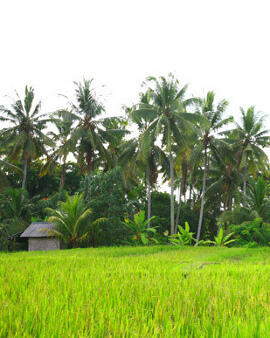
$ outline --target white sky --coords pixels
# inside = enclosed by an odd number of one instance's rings
[[[183,84],[190,83],[190,94],[203,95],[209,90],[214,90],[219,99],[226,98],[230,103],[228,112],[239,117],[239,106],[255,105],[258,109],[266,113],[270,112],[269,88],[270,72],[269,64],[270,60],[269,39],[270,26],[269,13],[269,1],[213,0],[160,1],[156,0],[84,0],[42,0],[1,0],[0,5],[0,40],[1,46],[0,61],[0,104],[6,102],[5,94],[12,95],[15,88],[21,93],[26,83],[32,85],[36,91],[36,95],[43,100],[43,112],[50,112],[65,105],[65,100],[57,95],[61,93],[73,97],[73,81],[94,77],[99,93],[105,97],[108,115],[121,115],[121,105],[135,103],[141,82],[149,75],[165,75],[172,71]]]

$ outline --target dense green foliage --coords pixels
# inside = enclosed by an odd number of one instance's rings
[[[26,86],[23,99],[17,95],[10,107],[0,106],[0,225],[0,250],[8,247],[6,240],[10,235],[24,230],[31,220],[41,221],[48,218],[48,208],[59,211],[67,201],[66,192],[72,201],[73,195],[84,192],[84,208],[93,210],[88,220],[89,226],[97,219],[103,219],[95,231],[87,232],[87,240],[79,240],[76,245],[88,246],[120,245],[130,241],[130,230],[124,224],[124,219],[133,219],[134,214],[145,212],[147,220],[154,216],[149,223],[154,228],[159,242],[169,240],[163,233],[173,235],[177,233],[179,225],[188,222],[190,229],[197,241],[214,241],[223,228],[225,238],[230,231],[230,226],[234,225],[237,239],[234,244],[246,243],[249,239],[258,245],[268,245],[267,230],[257,230],[256,219],[261,218],[264,224],[270,223],[269,163],[265,150],[270,144],[269,132],[265,127],[265,117],[252,106],[246,109],[240,108],[241,121],[235,121],[227,112],[228,104],[226,100],[217,101],[213,91],[209,91],[204,98],[188,96],[187,87],[172,75],[165,77],[148,77],[144,83],[136,103],[130,107],[124,107],[125,117],[107,117],[103,101],[94,88],[93,79],[75,83],[74,98],[68,101],[66,107],[49,114],[41,110],[41,103],[37,101],[33,88]],[[248,233],[263,233],[264,239],[250,235],[243,237],[243,228],[248,227]],[[10,246],[16,249],[16,242]]]
[[[221,248],[156,246],[157,247],[136,247],[81,249],[67,251],[30,253],[0,254],[0,337],[6,337],[138,337],[268,337],[270,328],[269,286],[270,270],[270,249]]]

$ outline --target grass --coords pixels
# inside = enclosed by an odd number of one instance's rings
[[[179,248],[159,246],[157,247],[80,249],[50,252],[0,254],[0,337],[227,337],[268,337],[270,330],[270,249],[266,248],[255,249],[237,248]]]

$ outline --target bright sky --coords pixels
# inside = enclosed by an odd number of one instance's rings
[[[183,84],[190,83],[190,94],[203,95],[209,90],[214,90],[219,98],[226,98],[230,103],[229,113],[239,117],[239,106],[254,105],[265,113],[270,113],[269,87],[270,71],[269,64],[270,60],[269,37],[270,28],[269,11],[269,1],[229,0],[162,0],[84,0],[23,0],[1,0],[0,5],[0,32],[1,36],[0,73],[0,104],[6,102],[4,95],[12,95],[15,88],[21,93],[26,83],[35,87],[37,96],[42,99],[44,112],[50,112],[64,106],[65,100],[57,95],[61,93],[72,97],[73,89],[73,81],[94,77],[99,93],[105,97],[108,115],[121,115],[121,105],[135,103],[141,82],[149,75],[165,75],[172,71]]]

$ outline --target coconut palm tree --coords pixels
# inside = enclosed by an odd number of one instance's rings
[[[221,212],[217,234],[218,235],[223,223],[224,216],[224,212],[228,210],[232,210],[233,206],[239,203],[241,198],[239,192],[239,176],[237,168],[237,158],[238,148],[235,143],[230,145],[229,143],[222,146],[222,149],[217,149],[211,153],[211,166],[209,169],[209,173],[207,194],[208,196],[207,201],[208,205],[214,205],[215,203],[219,203]]]
[[[168,165],[166,156],[162,149],[154,143],[154,139],[152,138],[145,137],[148,127],[155,117],[155,113],[144,112],[144,104],[150,105],[151,97],[149,90],[144,93],[140,93],[140,102],[138,107],[134,106],[130,108],[126,108],[126,112],[128,116],[129,121],[137,126],[140,136],[128,141],[124,145],[124,149],[119,159],[122,166],[129,166],[134,169],[139,171],[145,181],[147,194],[147,219],[151,219],[151,191],[154,185],[156,184],[159,172],[158,167],[160,167],[162,172],[166,172]],[[138,110],[138,108],[142,107],[142,110]]]
[[[73,248],[79,247],[80,243],[87,238],[87,237],[91,232],[96,227],[102,222],[106,220],[105,218],[101,218],[91,221],[90,217],[92,213],[92,209],[87,207],[84,200],[84,193],[80,194],[77,194],[73,196],[66,195],[66,201],[59,203],[59,208],[55,209],[47,208],[46,210],[50,215],[48,221],[54,223],[56,226],[56,230],[52,230],[53,233],[58,236],[66,243]]]
[[[239,205],[231,211],[230,210],[224,213],[224,219],[232,224],[240,224],[246,221],[251,221],[257,218],[259,218],[268,223],[270,222],[270,206],[269,189],[269,185],[262,176],[259,176],[257,180],[251,179],[248,181],[247,186],[246,196],[242,196],[246,199],[246,206]]]
[[[165,150],[169,160],[170,168],[171,203],[170,204],[171,223],[170,230],[172,235],[174,232],[174,162],[173,145],[183,146],[184,142],[184,137],[181,131],[192,127],[191,121],[196,120],[196,116],[186,112],[186,107],[195,102],[195,99],[185,99],[187,89],[187,85],[181,88],[179,86],[179,81],[170,73],[167,78],[163,77],[157,78],[153,77],[149,77],[145,83],[151,96],[151,103],[142,104],[137,111],[149,115],[155,115],[155,117],[145,132],[145,139],[150,139],[144,142],[150,144],[152,138],[155,142],[160,135],[161,137],[161,143]]]
[[[239,147],[238,160],[238,168],[239,172],[243,167],[244,172],[243,179],[243,190],[244,196],[246,196],[247,184],[247,177],[249,170],[254,174],[260,169],[264,168],[266,162],[268,162],[268,158],[265,152],[264,153],[264,148],[270,145],[270,139],[269,130],[264,129],[264,118],[266,117],[255,111],[255,106],[250,106],[246,111],[241,107],[240,109],[242,117],[241,120],[241,124],[235,123],[236,128],[228,131],[223,134],[227,135],[231,135],[237,143]]]
[[[3,115],[0,117],[0,121],[8,122],[11,125],[1,130],[0,136],[6,146],[11,146],[8,155],[10,162],[21,160],[23,164],[23,175],[22,188],[26,188],[27,172],[28,167],[31,163],[31,161],[36,159],[47,153],[46,146],[53,146],[52,140],[44,134],[44,130],[49,120],[45,114],[40,114],[41,104],[40,102],[34,105],[34,88],[26,86],[25,89],[25,96],[23,101],[16,92],[17,98],[10,108],[0,107],[0,111]]]
[[[186,188],[188,173],[190,167],[188,159],[189,153],[188,155],[188,150],[187,146],[182,148],[178,147],[179,151],[181,152],[176,152],[175,170],[176,172],[177,178],[175,182],[179,181],[179,187],[178,204],[176,216],[175,221],[175,233],[176,235],[179,224],[180,213],[181,209],[182,195],[186,193]]]
[[[107,152],[110,159],[111,160],[106,163],[105,170],[110,169],[116,166],[117,166],[119,157],[121,153],[123,145],[124,145],[125,141],[125,135],[130,133],[127,129],[128,124],[128,120],[126,118],[118,117],[114,117],[112,118],[108,118],[104,120],[103,126],[104,126],[106,130],[110,131],[111,130],[119,130],[119,133],[115,133],[111,135],[110,141],[107,148]]]
[[[73,132],[74,122],[78,119],[71,111],[67,110],[60,110],[51,115],[51,120],[58,131],[56,132],[51,131],[49,134],[52,138],[56,144],[56,148],[48,157],[47,161],[41,170],[41,177],[49,172],[52,173],[56,167],[58,163],[58,161],[62,162],[62,167],[61,180],[60,184],[62,188],[64,188],[65,176],[66,170],[67,158],[70,153],[75,151],[75,145],[71,138],[72,130]]]
[[[77,125],[74,129],[71,138],[72,142],[77,143],[77,153],[78,151],[77,159],[82,173],[85,166],[87,171],[88,179],[90,180],[95,161],[99,158],[99,162],[108,162],[111,160],[106,147],[112,140],[113,142],[115,136],[125,134],[125,130],[113,129],[106,129],[105,123],[106,119],[97,118],[106,111],[103,105],[99,100],[92,86],[93,79],[90,80],[84,80],[83,83],[75,83],[76,87],[75,91],[77,100],[76,104],[71,103],[71,108],[78,121]]]
[[[198,157],[198,158],[203,157],[203,172],[202,189],[201,202],[200,213],[197,232],[197,241],[201,240],[200,239],[201,229],[203,218],[205,200],[206,186],[207,175],[209,163],[209,150],[214,149],[218,147],[222,147],[222,140],[216,138],[215,134],[218,130],[232,121],[232,117],[230,117],[223,119],[223,115],[228,104],[227,100],[222,100],[216,106],[214,101],[215,97],[215,92],[209,91],[206,96],[207,97],[202,99],[197,102],[197,106],[196,113],[202,117],[198,126],[200,141],[195,149],[194,147],[194,152],[193,156]]]

